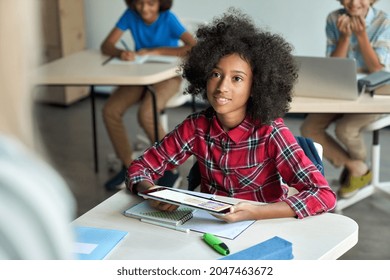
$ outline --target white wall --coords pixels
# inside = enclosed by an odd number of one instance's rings
[[[325,52],[325,21],[327,14],[331,11],[341,6],[337,0],[222,0],[175,0],[172,11],[176,13],[179,17],[199,19],[205,21],[209,21],[216,15],[221,15],[229,6],[235,6],[240,8],[253,17],[256,23],[269,29],[269,30],[280,34],[295,47],[295,54],[301,55],[324,56]],[[115,24],[119,17],[123,12],[126,7],[123,0],[84,0],[85,3],[87,43],[88,48],[98,49],[101,43]],[[390,13],[390,1],[386,0],[377,2],[376,7]]]

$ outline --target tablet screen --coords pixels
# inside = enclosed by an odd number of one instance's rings
[[[229,212],[229,208],[233,205],[227,203],[215,200],[202,197],[195,194],[186,193],[173,189],[160,187],[139,194],[142,196],[147,197],[171,203],[176,204],[191,206],[195,208],[202,209],[213,213],[222,214]]]

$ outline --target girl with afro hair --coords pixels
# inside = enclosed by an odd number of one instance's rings
[[[292,47],[281,37],[256,27],[251,18],[236,9],[231,8],[223,15],[214,19],[210,24],[201,26],[196,33],[197,43],[191,50],[182,65],[183,77],[188,80],[187,94],[200,96],[208,102],[210,107],[200,112],[190,115],[160,142],[147,150],[144,154],[130,165],[126,180],[127,188],[134,193],[144,191],[154,187],[154,181],[164,174],[165,170],[175,168],[193,155],[197,160],[199,167],[201,192],[247,200],[231,207],[230,213],[218,217],[228,222],[245,220],[290,217],[302,218],[330,211],[335,207],[336,197],[322,174],[308,158],[298,144],[293,134],[285,125],[282,118],[289,109],[293,88],[297,78],[297,66],[291,53]],[[161,210],[174,211],[177,206],[152,200],[151,205]],[[288,197],[289,186],[295,188],[297,193]],[[265,204],[252,203],[251,201],[264,202]]]

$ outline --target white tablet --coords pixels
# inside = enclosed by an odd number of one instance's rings
[[[183,192],[179,190],[171,188],[165,187],[157,187],[152,189],[151,189],[144,192],[140,192],[139,195],[145,198],[148,198],[176,205],[182,205],[196,209],[201,209],[211,213],[211,214],[222,215],[229,213],[230,209],[234,204],[230,204],[225,202],[219,201],[212,198],[206,198],[199,195],[199,196],[194,193]]]

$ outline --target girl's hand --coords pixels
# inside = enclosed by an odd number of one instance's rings
[[[256,205],[246,202],[241,202],[231,207],[229,213],[225,215],[216,215],[216,217],[220,219],[230,223],[235,222],[246,220],[256,220],[258,215],[259,211],[261,211],[261,205]]]
[[[179,206],[175,205],[174,205],[160,201],[149,199],[149,203],[152,207],[162,211],[172,212],[176,210]]]
[[[135,58],[135,53],[131,51],[127,51],[125,50],[120,53],[120,59],[122,60],[129,61],[133,61]]]
[[[171,212],[177,209],[180,206],[174,205],[160,201],[151,199],[148,198],[149,204],[154,208],[162,211],[166,211]],[[142,192],[156,188],[156,186],[147,181],[140,181],[136,186],[136,188],[138,192]]]

